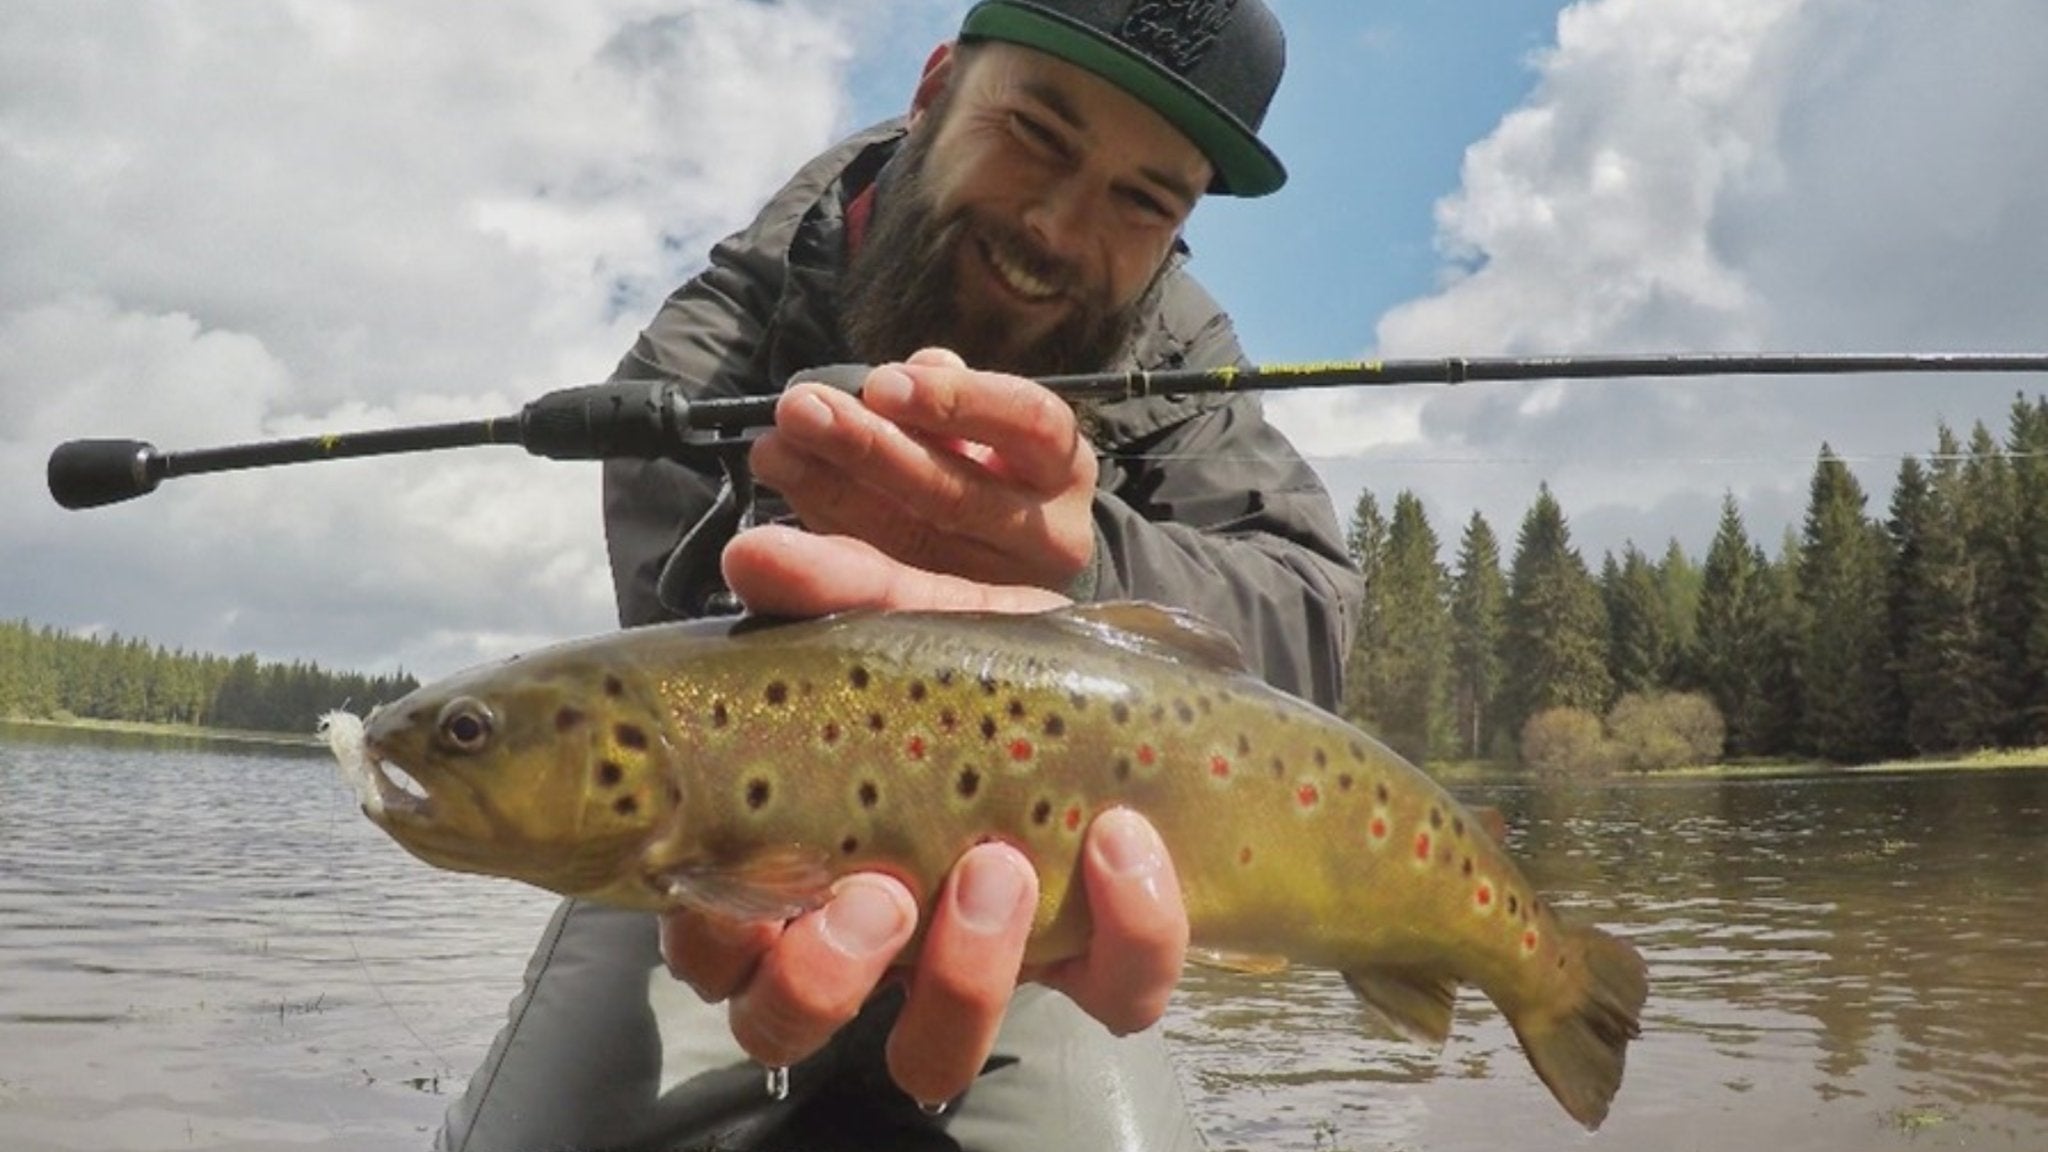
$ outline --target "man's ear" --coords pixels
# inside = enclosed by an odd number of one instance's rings
[[[925,112],[952,81],[956,71],[955,51],[956,43],[949,41],[935,47],[928,58],[913,97],[910,113],[910,123],[915,126]]]

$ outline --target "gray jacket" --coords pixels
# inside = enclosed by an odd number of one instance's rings
[[[1274,685],[1333,708],[1363,587],[1345,552],[1331,500],[1309,468],[1265,418],[1256,396],[1151,397],[1100,405],[1092,432],[1102,463],[1093,514],[1097,536],[1093,566],[1072,589],[1095,600],[1145,599],[1190,609],[1235,635],[1253,669]],[[837,326],[838,282],[845,260],[844,207],[876,175],[903,135],[898,120],[855,134],[808,164],[766,205],[753,224],[714,247],[708,267],[669,298],[617,369],[618,379],[678,379],[692,396],[772,394],[800,370],[851,360]],[[631,626],[692,613],[692,604],[663,604],[656,591],[663,566],[715,497],[719,476],[671,461],[611,461],[604,468],[604,504],[608,543],[622,622]],[[1142,324],[1121,367],[1160,369],[1248,364],[1227,318],[1176,257],[1152,317]]]

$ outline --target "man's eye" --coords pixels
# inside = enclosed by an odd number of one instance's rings
[[[1063,155],[1066,151],[1064,142],[1061,137],[1046,125],[1028,116],[1017,114],[1012,118],[1017,133],[1028,143],[1043,151]]]
[[[1173,214],[1164,203],[1149,193],[1136,189],[1127,189],[1124,193],[1125,200],[1143,213],[1161,220],[1173,220]]]

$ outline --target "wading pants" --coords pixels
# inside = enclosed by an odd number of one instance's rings
[[[1119,1040],[1057,993],[1027,985],[1014,998],[991,1059],[970,1091],[938,1117],[925,1116],[887,1077],[883,1043],[900,1006],[900,993],[880,994],[824,1051],[790,1070],[788,1097],[776,1102],[765,1091],[763,1070],[745,1057],[731,1039],[724,1006],[705,1006],[661,964],[653,916],[565,900],[544,932],[506,1022],[463,1095],[450,1107],[434,1147],[443,1152],[664,1152],[715,1148],[720,1152],[1052,1152],[1197,1152],[1200,1146],[1157,1029]]]

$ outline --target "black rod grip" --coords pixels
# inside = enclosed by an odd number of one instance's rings
[[[67,509],[84,509],[126,501],[153,491],[161,479],[160,457],[155,448],[146,442],[127,439],[84,439],[62,443],[51,453],[46,473],[49,489],[56,502]]]

